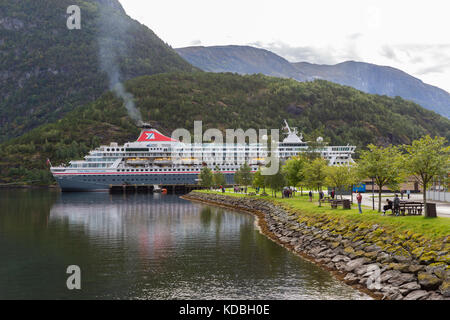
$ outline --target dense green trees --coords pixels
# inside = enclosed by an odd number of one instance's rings
[[[193,120],[202,119],[204,129],[213,128],[225,129],[230,128],[280,128],[284,119],[305,133],[305,140],[310,141],[321,135],[332,144],[356,144],[358,153],[370,143],[383,145],[409,143],[425,134],[438,135],[450,138],[450,121],[407,101],[365,94],[353,89],[322,81],[300,83],[292,80],[267,77],[261,75],[243,76],[232,74],[197,73],[170,73],[136,78],[126,83],[127,90],[132,93],[145,121],[149,121],[158,128],[168,133],[177,128],[185,128],[193,132]],[[84,156],[91,148],[114,141],[120,143],[135,140],[139,131],[128,118],[122,102],[109,92],[94,102],[69,113],[62,119],[37,128],[29,133],[0,145],[0,180],[4,182],[25,181],[21,175],[8,176],[9,169],[22,167],[27,170],[37,169],[45,170],[45,159],[50,158],[55,165]],[[300,112],[295,114],[290,111],[294,107]]]
[[[214,180],[213,174],[211,169],[210,169],[206,166],[204,166],[201,170],[199,176],[199,184],[203,187],[207,188],[211,188],[213,186]]]
[[[264,176],[265,178],[265,185],[272,189],[272,196],[275,195],[275,198],[278,191],[282,191],[284,189],[282,188],[286,186],[286,181],[285,177],[282,172],[281,164],[279,164],[279,169],[276,173],[272,175],[268,175]]]
[[[20,135],[39,125],[56,121],[70,111],[80,107],[100,97],[108,88],[108,78],[101,68],[100,47],[99,38],[115,46],[107,51],[115,58],[122,81],[138,76],[177,71],[189,71],[194,68],[145,26],[127,16],[122,9],[118,0],[101,1],[93,0],[35,0],[31,1],[0,1],[1,20],[15,19],[16,27],[0,27],[1,68],[0,75],[0,141]],[[79,5],[82,12],[82,28],[75,31],[66,29],[66,10],[69,5]],[[101,114],[95,112],[92,119],[100,120]]]
[[[254,174],[253,176],[252,185],[255,188],[263,188],[263,192],[265,193],[265,189],[266,185],[265,176],[262,175],[260,167]]]
[[[368,178],[372,178],[378,187],[379,198],[378,211],[381,211],[381,194],[383,187],[387,186],[392,190],[398,190],[400,185],[408,175],[413,175],[421,185],[423,190],[427,190],[432,180],[436,178],[443,178],[444,181],[448,181],[448,174],[450,170],[450,146],[445,138],[426,136],[418,140],[413,141],[411,145],[379,147],[370,144],[367,150],[363,150],[360,157],[355,164],[348,165],[328,166],[326,161],[321,158],[301,156],[294,157],[288,160],[275,175],[263,176],[259,169],[254,178],[253,183],[254,187],[265,186],[272,188],[275,193],[287,185],[291,186],[304,185],[316,190],[321,190],[324,185],[333,188],[340,192]],[[426,191],[422,197],[426,209]]]
[[[316,158],[306,164],[304,171],[305,179],[305,184],[309,187],[318,191],[320,191],[325,183],[325,181],[327,174],[327,161],[321,158]]]
[[[381,194],[383,186],[389,186],[393,189],[396,190],[405,177],[404,166],[405,168],[404,159],[399,148],[395,146],[379,147],[373,145],[369,145],[367,150],[362,151],[360,159],[358,162],[359,176],[362,177],[373,178],[375,183],[378,187],[379,196],[378,211],[381,212]]]
[[[213,173],[213,185],[216,187],[225,186],[226,182],[225,176],[224,175],[220,170],[218,166],[217,165]]]
[[[305,183],[305,169],[307,162],[307,158],[303,156],[296,156],[288,159],[282,169],[284,175],[289,186],[297,187]]]
[[[355,184],[359,182],[357,174],[357,165],[339,165],[337,166],[328,166],[326,169],[326,176],[325,181],[328,186],[334,188],[341,198],[342,200],[342,192],[350,187],[350,188]]]
[[[446,146],[447,143],[444,138],[436,137],[434,139],[427,135],[419,140],[414,141],[411,145],[405,147],[407,153],[404,158],[404,165],[408,173],[414,175],[416,179],[421,185],[423,190],[423,201],[425,205],[425,214],[427,217],[426,205],[427,201],[426,192],[433,178],[443,176],[447,176],[450,171],[450,146]]]
[[[247,186],[252,185],[253,177],[250,166],[246,163],[244,163],[238,170],[235,174],[235,183],[240,185]]]

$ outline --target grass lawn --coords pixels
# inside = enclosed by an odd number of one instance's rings
[[[371,225],[378,224],[388,230],[403,232],[409,231],[420,234],[432,239],[441,238],[450,235],[450,218],[443,217],[433,218],[426,218],[422,216],[382,216],[379,212],[368,207],[363,207],[363,214],[359,214],[356,203],[350,210],[345,210],[340,207],[337,209],[331,209],[330,203],[323,203],[321,207],[318,206],[318,198],[316,194],[313,202],[309,202],[309,198],[305,192],[303,197],[298,194],[293,198],[281,198],[281,193],[277,192],[277,198],[271,197],[271,191],[267,188],[266,191],[269,195],[264,197],[258,196],[257,197],[285,205],[294,209],[298,215],[314,215],[325,214],[333,217],[344,223],[366,223]],[[225,195],[240,197],[249,197],[247,195],[233,192],[233,189],[227,188]],[[202,190],[200,192],[223,194],[222,192]],[[248,188],[247,192],[254,192],[254,188]]]

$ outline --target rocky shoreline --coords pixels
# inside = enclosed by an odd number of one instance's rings
[[[232,208],[256,214],[261,232],[284,247],[332,272],[337,278],[377,299],[402,300],[450,300],[450,257],[449,253],[450,243],[450,235],[438,244],[431,244],[419,235],[411,233],[391,232],[377,225],[354,224],[350,225],[337,223],[335,219],[326,215],[314,217],[300,215],[292,210],[256,197],[237,197],[215,194],[200,193],[194,191],[182,197],[189,200],[199,201]]]

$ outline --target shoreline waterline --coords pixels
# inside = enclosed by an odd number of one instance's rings
[[[255,217],[258,231],[269,239],[303,259],[312,263],[331,274],[336,279],[358,291],[367,295],[376,300],[382,300],[381,296],[375,294],[366,288],[358,284],[349,284],[344,280],[344,276],[340,274],[335,270],[327,267],[325,264],[318,261],[313,257],[304,252],[295,251],[293,246],[280,240],[274,233],[269,230],[264,214],[260,211],[256,210],[248,210],[234,206],[234,205],[215,202],[214,201],[202,200],[191,197],[187,194],[179,197],[186,200],[187,200],[230,209],[245,213],[251,214]]]

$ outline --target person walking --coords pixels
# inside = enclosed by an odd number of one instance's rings
[[[319,193],[319,207],[321,207],[321,204],[324,197],[324,194],[322,190],[320,190]]]
[[[399,199],[397,194],[395,194],[395,197],[393,202],[394,208],[394,210],[395,216],[399,216],[400,212],[400,199]]]
[[[408,200],[410,199],[410,190],[408,190],[406,191]]]
[[[313,195],[311,190],[310,192],[309,190],[309,197],[311,203],[312,201]]]
[[[331,197],[334,201],[335,193],[334,188],[331,192]]]
[[[358,205],[359,213],[362,214],[362,210],[361,206],[362,202],[362,196],[360,192],[358,192],[357,197],[356,196]]]
[[[404,191],[402,189],[400,193],[401,193],[401,199],[403,199],[403,197]]]

